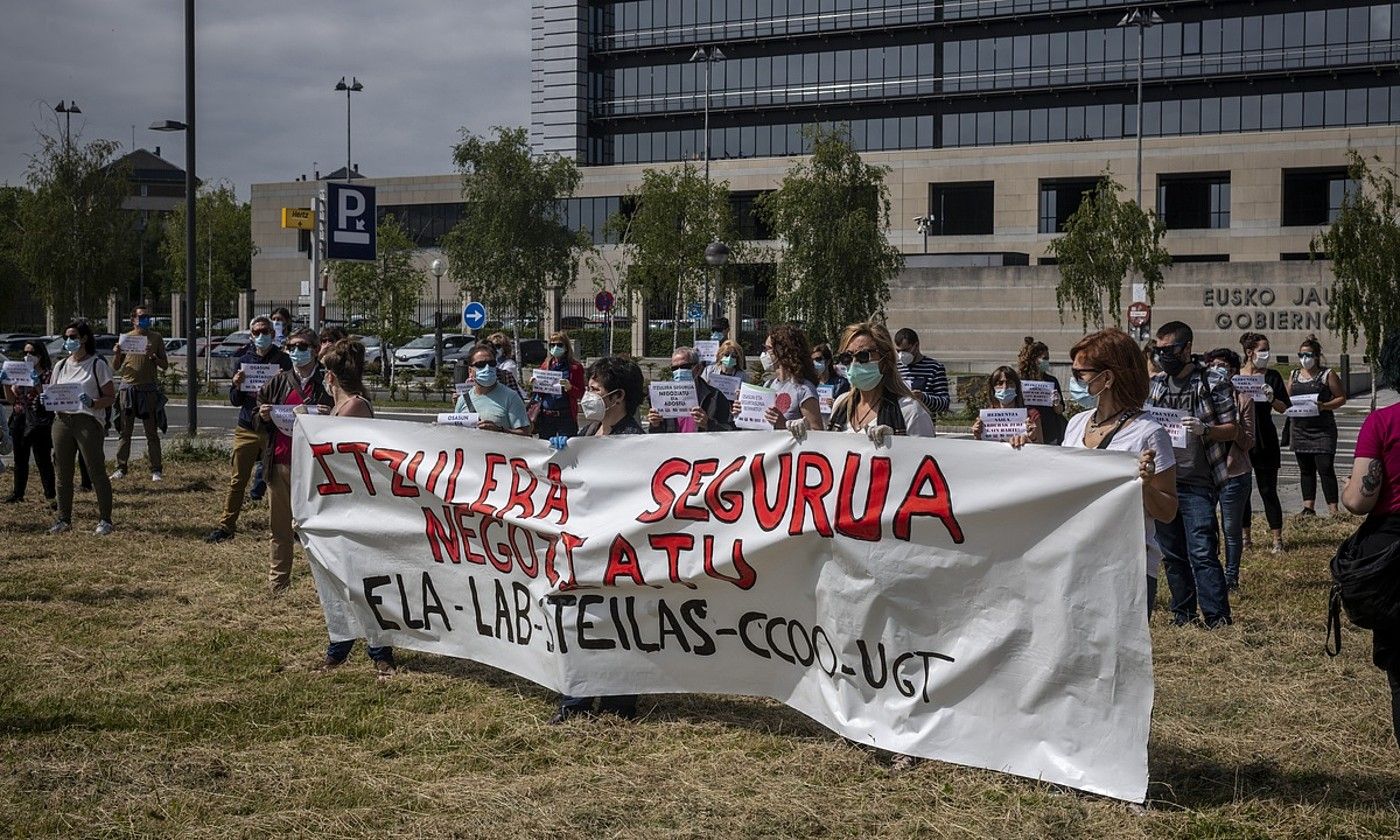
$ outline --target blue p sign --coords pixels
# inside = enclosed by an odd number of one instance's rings
[[[372,261],[376,259],[376,217],[375,187],[330,182],[327,186],[327,207],[329,218],[327,229],[326,258],[362,261]]]

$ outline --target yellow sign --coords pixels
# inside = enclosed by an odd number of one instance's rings
[[[315,226],[314,211],[309,208],[281,208],[281,227],[308,230],[313,230]]]

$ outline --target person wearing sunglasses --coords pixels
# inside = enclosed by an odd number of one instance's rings
[[[561,394],[534,394],[534,401],[537,411],[535,427],[539,439],[548,440],[559,435],[573,436],[578,430],[578,411],[579,401],[586,387],[583,366],[573,357],[571,343],[567,333],[560,331],[549,335],[548,355],[541,369],[549,371],[560,371],[563,375],[560,382]]]
[[[244,493],[269,441],[265,425],[258,422],[258,402],[256,393],[241,389],[247,377],[243,365],[262,364],[276,364],[282,372],[292,368],[291,358],[275,344],[275,329],[271,319],[265,316],[256,316],[250,323],[251,340],[236,359],[235,370],[228,393],[229,404],[240,408],[234,432],[230,461],[230,477],[221,518],[217,527],[204,538],[208,544],[219,543],[233,538],[244,501]]]
[[[794,324],[782,324],[772,329],[765,341],[760,362],[770,379],[764,385],[776,392],[776,403],[765,412],[765,419],[777,429],[786,429],[800,440],[808,430],[821,431],[825,426],[821,413],[816,384],[817,375],[812,363],[811,347],[804,331]],[[735,401],[731,412],[736,416],[740,411],[740,405]]]
[[[56,366],[51,377],[52,385],[77,384],[81,393],[81,407],[77,411],[57,411],[52,431],[58,502],[58,519],[48,532],[56,535],[71,530],[75,462],[79,455],[87,462],[98,501],[99,521],[94,532],[100,537],[113,533],[111,484],[104,467],[105,410],[115,402],[116,395],[114,373],[109,363],[96,352],[95,338],[87,322],[79,321],[69,325],[64,332],[64,349],[69,355]]]
[[[895,346],[886,327],[873,321],[849,325],[843,332],[836,361],[846,367],[851,388],[834,402],[829,424],[830,430],[865,434],[878,446],[892,435],[933,437],[936,433],[932,416],[899,375]]]
[[[690,347],[678,347],[671,357],[670,378],[677,382],[692,382],[696,388],[697,404],[690,408],[690,417],[678,418],[664,418],[653,408],[648,411],[648,430],[653,433],[680,433],[726,431],[732,430],[732,404],[724,395],[704,381],[701,375],[703,368],[698,351]]]
[[[454,407],[454,413],[476,413],[479,417],[479,428],[486,431],[505,432],[526,436],[530,435],[530,425],[524,403],[517,392],[499,379],[497,348],[488,342],[474,345],[467,358],[471,379],[469,388],[459,396]]]
[[[1243,537],[1247,505],[1253,489],[1253,470],[1250,453],[1255,444],[1255,427],[1256,415],[1252,395],[1236,392],[1237,435],[1230,448],[1228,459],[1228,480],[1221,489],[1219,503],[1222,530],[1225,546],[1225,571],[1226,585],[1230,592],[1238,592],[1241,561],[1244,546]],[[1205,357],[1207,368],[1219,376],[1231,379],[1240,373],[1241,360],[1238,354],[1227,348],[1219,348],[1208,353]]]
[[[1298,355],[1299,367],[1292,371],[1287,386],[1290,402],[1304,396],[1315,395],[1318,409],[1317,417],[1288,417],[1286,435],[1299,467],[1302,496],[1302,509],[1298,515],[1305,518],[1315,516],[1316,491],[1319,480],[1331,515],[1338,516],[1338,483],[1334,463],[1338,440],[1338,431],[1334,411],[1346,404],[1347,398],[1337,372],[1326,366],[1320,343],[1315,335],[1310,335],[1301,343]]]
[[[1186,446],[1174,448],[1178,504],[1177,516],[1173,520],[1156,524],[1172,601],[1173,623],[1180,626],[1201,622],[1212,630],[1232,623],[1227,587],[1220,559],[1217,510],[1221,492],[1229,480],[1229,453],[1238,433],[1238,411],[1230,378],[1205,370],[1192,354],[1193,332],[1187,324],[1175,320],[1158,329],[1152,357],[1162,372],[1152,377],[1148,398],[1149,405],[1181,411]]]
[[[273,407],[291,406],[300,412],[312,408],[325,412],[334,406],[334,400],[324,385],[324,372],[317,358],[320,342],[316,333],[306,327],[292,331],[287,337],[283,347],[291,362],[291,367],[277,374],[258,391],[259,429],[269,436],[263,455],[264,472],[268,486],[270,530],[268,587],[272,595],[279,595],[289,588],[294,546],[291,499],[292,438],[276,426],[272,416]]]

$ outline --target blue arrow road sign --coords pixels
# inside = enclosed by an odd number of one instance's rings
[[[697,321],[702,318],[704,310],[702,304],[698,302],[693,302],[689,304],[687,313],[690,320]]]
[[[470,329],[474,331],[480,330],[486,324],[487,318],[487,311],[485,307],[481,302],[473,301],[466,304],[462,311],[463,323]]]

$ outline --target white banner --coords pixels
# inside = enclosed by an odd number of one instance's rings
[[[841,433],[812,433],[801,445],[782,432],[583,438],[557,453],[535,439],[394,421],[302,415],[296,425],[293,452],[293,514],[309,556],[332,640],[353,638],[479,661],[572,695],[685,692],[761,695],[778,699],[850,739],[889,750],[1026,776],[1132,801],[1145,799],[1153,674],[1146,618],[1142,502],[1132,454],[1037,446],[1020,450],[963,440],[897,438],[887,448]]]

